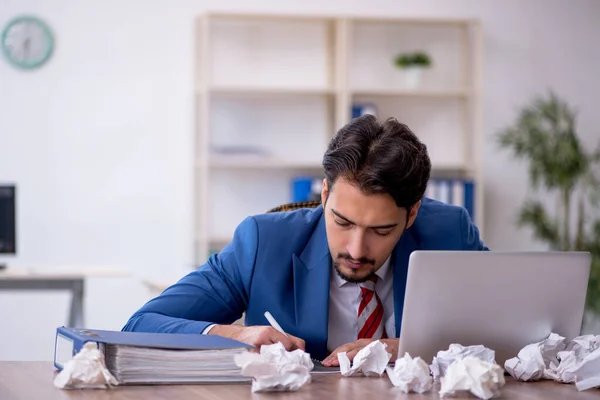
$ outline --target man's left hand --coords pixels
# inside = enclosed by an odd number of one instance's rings
[[[374,341],[379,340],[386,344],[386,351],[392,355],[391,360],[396,360],[399,344],[399,338],[395,338],[391,339],[362,339],[340,346],[336,349],[326,358],[322,362],[325,367],[335,367],[339,366],[338,353],[345,352],[350,361],[352,362],[357,353],[362,349]]]

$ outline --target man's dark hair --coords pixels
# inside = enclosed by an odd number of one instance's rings
[[[329,189],[332,190],[337,179],[341,177],[355,184],[364,194],[389,194],[395,201],[398,207],[409,209],[423,198],[431,172],[431,163],[426,147],[408,127],[391,117],[383,122],[371,115],[365,115],[354,119],[338,131],[331,140],[323,159],[323,166]]]

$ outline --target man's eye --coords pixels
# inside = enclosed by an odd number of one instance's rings
[[[347,227],[351,225],[347,222],[344,222],[336,220],[334,220],[337,225],[343,227]]]
[[[379,236],[385,236],[389,235],[392,231],[390,230],[388,231],[373,231]]]

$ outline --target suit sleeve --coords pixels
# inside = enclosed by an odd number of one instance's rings
[[[178,282],[165,290],[162,294],[148,302],[131,317],[122,330],[126,331],[172,333],[193,333],[200,334],[212,324],[230,324],[237,320],[247,308],[250,289],[258,247],[258,228],[254,217],[248,217],[236,229],[233,240],[218,254],[211,256],[205,264],[184,277]]]
[[[480,238],[479,230],[477,226],[473,223],[467,211],[463,208],[461,218],[461,227],[463,243],[463,250],[471,250],[488,251],[490,250],[483,242]]]

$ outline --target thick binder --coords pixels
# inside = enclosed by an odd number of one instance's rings
[[[153,333],[129,332],[70,328],[65,326],[57,328],[55,341],[54,366],[60,371],[71,358],[79,352],[86,342],[95,342],[99,344],[99,348],[103,350],[104,345],[118,345],[161,349],[184,350],[215,350],[253,348],[253,346],[231,339],[215,335],[189,334]]]

